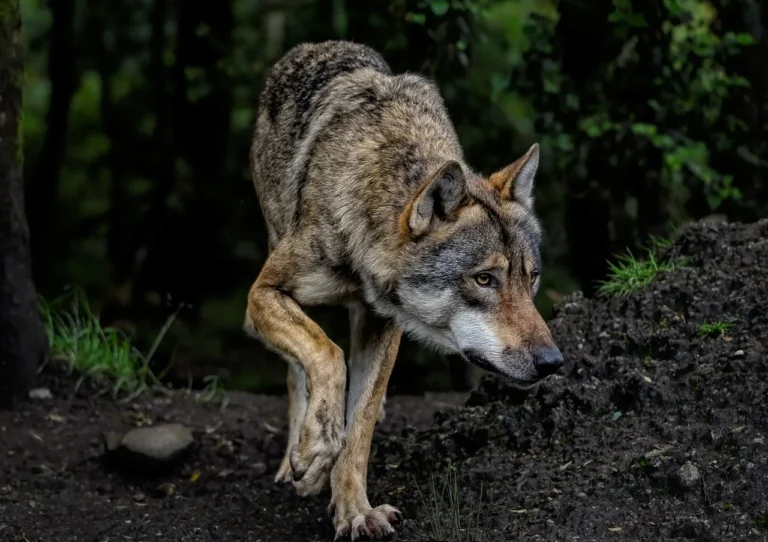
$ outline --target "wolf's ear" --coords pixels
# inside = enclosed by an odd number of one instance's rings
[[[425,182],[417,193],[405,208],[400,222],[403,233],[412,238],[417,238],[429,232],[438,221],[444,221],[453,219],[457,211],[466,200],[468,195],[465,176],[460,164],[456,161],[451,160],[446,163]]]
[[[539,162],[539,145],[535,142],[529,149],[526,154],[507,167],[491,175],[490,182],[500,192],[503,199],[516,201],[527,207],[531,207],[533,203],[532,195],[535,175],[537,171]]]

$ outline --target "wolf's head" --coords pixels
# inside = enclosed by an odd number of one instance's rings
[[[457,352],[480,367],[506,376],[521,383],[530,383],[555,372],[563,363],[562,355],[554,343],[547,325],[534,306],[533,299],[539,287],[542,269],[539,250],[541,230],[533,211],[532,189],[539,159],[539,146],[534,144],[523,157],[486,179],[467,171],[456,161],[447,161],[425,181],[402,213],[400,224],[406,247],[404,266],[395,288],[401,324],[418,339],[451,352]]]

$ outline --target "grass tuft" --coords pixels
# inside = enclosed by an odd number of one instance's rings
[[[122,400],[130,400],[152,387],[163,387],[150,368],[150,363],[160,343],[178,314],[178,309],[166,321],[148,352],[143,353],[134,347],[129,337],[119,329],[102,326],[97,315],[93,313],[83,291],[74,289],[50,303],[40,299],[40,309],[51,350],[51,359],[62,363],[69,374],[80,374],[76,384],[76,390],[88,379],[101,392],[110,392],[115,399],[122,396]]]
[[[597,294],[602,297],[616,296],[625,297],[636,291],[648,286],[659,273],[672,271],[686,265],[684,261],[675,263],[671,262],[663,262],[659,256],[659,250],[667,248],[672,244],[671,240],[655,237],[651,237],[650,247],[644,248],[646,255],[644,259],[637,259],[628,248],[626,254],[616,256],[617,262],[608,262],[609,267],[608,278],[598,282],[599,286]]]
[[[721,337],[725,335],[726,331],[733,327],[733,326],[738,319],[732,318],[727,319],[727,320],[702,323],[698,325],[698,332],[701,337],[710,337],[714,336]]]
[[[433,475],[431,479],[431,489],[429,501],[425,498],[417,484],[417,490],[427,513],[431,537],[432,540],[443,542],[479,542],[485,539],[481,528],[482,518],[481,514],[482,506],[482,486],[478,501],[477,510],[462,510],[460,499],[460,492],[455,468],[450,466],[443,480],[442,487],[439,491]],[[466,520],[462,521],[466,512]]]

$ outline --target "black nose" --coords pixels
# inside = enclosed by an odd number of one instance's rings
[[[545,377],[555,373],[563,365],[564,361],[561,353],[557,347],[548,347],[546,348],[540,348],[533,351],[534,365],[540,377]]]

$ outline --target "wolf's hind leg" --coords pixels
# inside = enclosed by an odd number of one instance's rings
[[[400,343],[401,330],[390,321],[382,319],[361,305],[354,305],[350,307],[351,343],[349,361],[350,382],[346,416],[347,435],[345,445],[332,471],[331,478],[333,519],[337,538],[349,536],[354,540],[363,537],[376,539],[388,537],[394,533],[393,525],[402,517],[397,509],[385,504],[374,508],[370,505],[367,495],[367,469],[373,432]]]
[[[291,451],[299,442],[300,431],[305,419],[308,403],[308,397],[306,385],[306,376],[302,367],[297,362],[289,362],[286,380],[287,385],[289,406],[288,410],[289,430],[285,454],[278,472],[274,479],[276,483],[290,483],[293,479],[293,473],[290,462]]]
[[[252,328],[268,346],[288,359],[295,360],[303,369],[309,394],[303,422],[298,430],[298,440],[291,448],[289,459],[293,481],[298,493],[303,496],[320,493],[328,480],[331,469],[343,445],[344,439],[344,416],[346,369],[342,350],[328,338],[319,326],[306,315],[290,295],[289,286],[297,271],[297,258],[291,258],[290,249],[281,244],[270,256],[249,293],[245,325]]]

